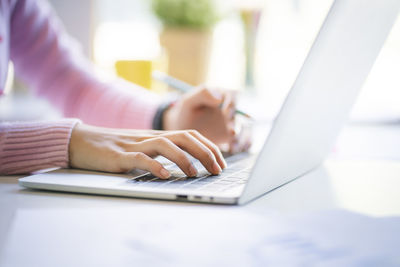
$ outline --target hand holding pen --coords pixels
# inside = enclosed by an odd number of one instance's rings
[[[164,117],[164,130],[179,129],[194,129],[198,131],[203,135],[222,148],[224,152],[233,153],[243,151],[248,149],[250,145],[250,140],[244,140],[240,129],[237,133],[235,118],[235,114],[243,115],[246,118],[251,117],[236,109],[235,98],[232,92],[211,90],[204,87],[194,87],[184,82],[160,72],[153,72],[153,73],[153,78],[161,81],[180,91],[186,93],[169,108],[165,111]]]
[[[193,90],[194,86],[190,85],[187,83],[174,77],[170,76],[165,73],[156,70],[152,72],[152,75],[153,79],[160,81],[177,90],[183,93],[187,93]],[[244,112],[238,109],[235,109],[235,113],[239,115],[241,115],[251,120],[251,116]]]

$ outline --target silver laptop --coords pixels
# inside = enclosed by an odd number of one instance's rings
[[[174,165],[167,167],[174,169],[170,180],[161,180],[148,173],[136,174],[113,174],[69,169],[63,169],[35,175],[19,179],[20,185],[30,188],[83,193],[146,198],[229,204],[243,204],[260,196],[305,174],[320,164],[330,151],[341,128],[347,119],[351,108],[369,72],[395,21],[400,5],[400,0],[335,0],[299,73],[297,78],[278,115],[260,153],[256,156],[237,155],[227,159],[229,167],[219,176],[211,176],[198,163],[199,175],[194,178],[188,178]]]

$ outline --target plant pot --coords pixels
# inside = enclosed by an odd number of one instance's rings
[[[204,31],[191,29],[177,28],[165,28],[160,35],[160,41],[162,46],[166,49],[168,56],[168,73],[172,76],[182,80],[190,84],[195,85],[201,84],[205,82],[207,77],[211,49],[212,37],[212,31]]]

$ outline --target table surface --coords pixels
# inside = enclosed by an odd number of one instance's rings
[[[296,213],[339,208],[374,216],[387,216],[400,215],[400,195],[397,190],[400,186],[400,162],[387,160],[341,160],[331,159],[326,161],[320,167],[306,175],[243,206],[238,206],[237,209],[267,209],[285,213]],[[54,208],[58,209],[71,208],[107,208],[128,207],[139,203],[151,206],[162,205],[166,207],[173,206],[202,206],[212,209],[216,207],[221,208],[220,205],[203,204],[116,197],[33,190],[24,188],[18,185],[18,178],[23,176],[0,176],[0,210],[39,209]]]
[[[275,217],[304,214],[334,210],[344,210],[376,217],[400,216],[400,195],[397,190],[400,186],[400,161],[360,160],[339,160],[331,159],[312,172],[243,206],[229,206],[140,199],[39,191],[21,188],[17,182],[19,176],[0,177],[0,254],[4,253],[0,266],[65,266],[98,266],[102,262],[104,267],[117,261],[119,266],[132,266],[132,262],[119,261],[132,253],[131,248],[123,245],[128,237],[135,239],[136,234],[125,232],[130,231],[121,226],[114,227],[105,214],[111,212],[112,220],[117,223],[124,221],[132,224],[133,227],[144,224],[136,218],[146,217],[150,213],[177,214],[176,209],[181,208],[202,212],[204,219],[189,222],[192,229],[203,229],[206,218],[211,217],[216,225],[225,224],[223,217],[232,218],[232,211],[236,212],[232,220],[239,219],[253,213],[268,218],[272,212]],[[172,220],[168,216],[158,215],[157,222],[162,225]],[[99,240],[99,232],[109,236],[109,244],[103,239]],[[183,238],[187,241],[187,233],[180,237],[177,229],[176,239]],[[92,258],[93,250],[102,255]],[[71,258],[68,252],[77,254],[75,258]],[[150,235],[150,241],[158,237]],[[149,258],[142,265],[147,266]],[[56,249],[51,253],[45,252],[52,249]],[[146,255],[154,255],[150,250]],[[27,210],[32,216],[26,216]],[[230,266],[241,266],[237,263]],[[247,227],[245,223],[239,227]],[[95,223],[95,228],[89,227]]]

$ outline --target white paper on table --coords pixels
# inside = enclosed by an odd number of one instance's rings
[[[330,211],[299,216],[283,217],[276,213],[256,214],[242,211],[241,208],[211,207],[169,207],[164,205],[159,207],[155,206],[138,206],[115,210],[70,210],[66,211],[48,210],[18,210],[0,261],[2,266],[237,266],[398,266],[400,262],[399,248],[400,244],[400,218],[372,218],[344,211]]]

